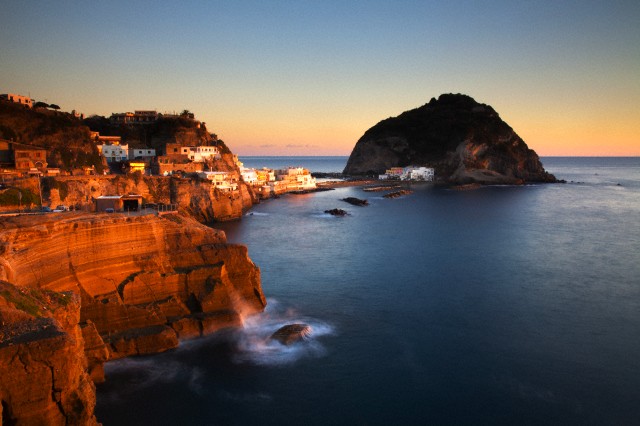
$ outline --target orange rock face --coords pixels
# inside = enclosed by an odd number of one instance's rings
[[[225,233],[178,215],[132,217],[116,214],[67,213],[63,215],[45,215],[8,218],[0,222],[0,278],[16,285],[20,291],[73,292],[74,308],[68,314],[39,318],[0,299],[2,330],[0,334],[0,392],[4,420],[27,424],[92,424],[95,397],[91,381],[104,381],[102,364],[109,359],[160,352],[177,346],[179,338],[197,337],[223,328],[241,326],[245,316],[262,311],[266,303],[261,287],[259,268],[249,259],[246,247],[227,243]],[[11,334],[3,323],[28,324]],[[48,309],[45,302],[39,310],[40,316]]]
[[[84,355],[84,343],[79,325],[80,315],[80,297],[72,294],[61,295],[30,289],[21,289],[0,281],[0,412],[3,424],[46,425],[97,425],[93,412],[95,403],[95,388],[86,370],[86,359]]]
[[[233,311],[241,317],[264,310],[265,300],[261,290],[259,269],[250,261],[245,246],[227,244],[224,232],[210,228],[190,219],[175,215],[160,217],[152,215],[133,217],[118,215],[81,213],[52,216],[19,217],[2,222],[0,230],[0,277],[19,286],[34,287],[57,291],[73,291],[82,297],[81,322],[91,321],[101,336],[139,329],[147,336],[149,327],[168,326],[185,317],[197,319],[204,313]],[[119,352],[113,346],[111,352]]]

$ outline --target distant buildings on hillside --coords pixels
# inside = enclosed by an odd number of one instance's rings
[[[156,122],[159,118],[159,114],[154,110],[136,110],[135,112],[113,113],[110,118],[110,121],[115,124],[144,124]]]
[[[10,94],[0,94],[0,100],[16,103],[21,104],[30,108],[34,107],[33,106],[33,101],[30,97],[16,94],[8,93]]]
[[[192,113],[185,110],[182,114],[170,113],[158,113],[157,110],[135,110],[134,112],[112,113],[109,121],[114,124],[148,124],[156,122],[161,118],[186,118],[191,120],[195,120],[195,115]]]

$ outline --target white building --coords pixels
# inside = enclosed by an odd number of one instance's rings
[[[129,150],[129,159],[133,160],[136,159],[148,159],[152,158],[156,156],[156,152],[155,149],[149,148],[143,148],[141,149],[135,148]]]
[[[126,161],[129,156],[129,152],[128,145],[100,145],[99,149],[102,155],[106,158],[107,162]]]
[[[316,179],[310,175],[309,170],[299,167],[289,167],[286,169],[281,169],[276,171],[276,180],[282,182],[286,182],[289,190],[308,190],[316,188]]]
[[[241,175],[244,181],[248,184],[253,185],[257,183],[258,183],[258,175],[255,169],[246,168],[241,166],[240,171],[241,169]]]
[[[199,177],[209,180],[216,189],[223,191],[233,191],[237,190],[237,182],[234,182],[230,174],[226,172],[218,171],[207,171],[198,173]]]
[[[198,146],[196,147],[189,147],[189,153],[188,155],[189,159],[195,162],[204,162],[209,159],[220,159],[221,157],[219,153],[218,148],[214,146]]]
[[[427,181],[434,181],[434,168],[422,167],[410,166],[405,168],[403,173],[401,177],[402,180]]]

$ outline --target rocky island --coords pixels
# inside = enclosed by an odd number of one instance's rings
[[[377,175],[392,167],[402,167],[412,165],[420,165],[434,168],[437,179],[442,182],[453,184],[520,184],[530,182],[556,182],[556,178],[545,171],[538,157],[491,106],[479,103],[469,96],[458,94],[443,94],[438,99],[432,98],[430,102],[420,107],[403,113],[396,117],[385,119],[366,131],[354,147],[343,173],[347,175]]]

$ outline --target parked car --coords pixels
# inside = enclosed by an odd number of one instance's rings
[[[54,209],[57,211],[64,212],[69,211],[69,208],[67,206],[63,205],[59,205]]]
[[[42,206],[41,208],[41,212],[48,213],[46,212],[51,212],[53,211],[50,207],[46,206]]]
[[[107,213],[113,213],[116,211],[112,208],[106,208],[105,211]]]

